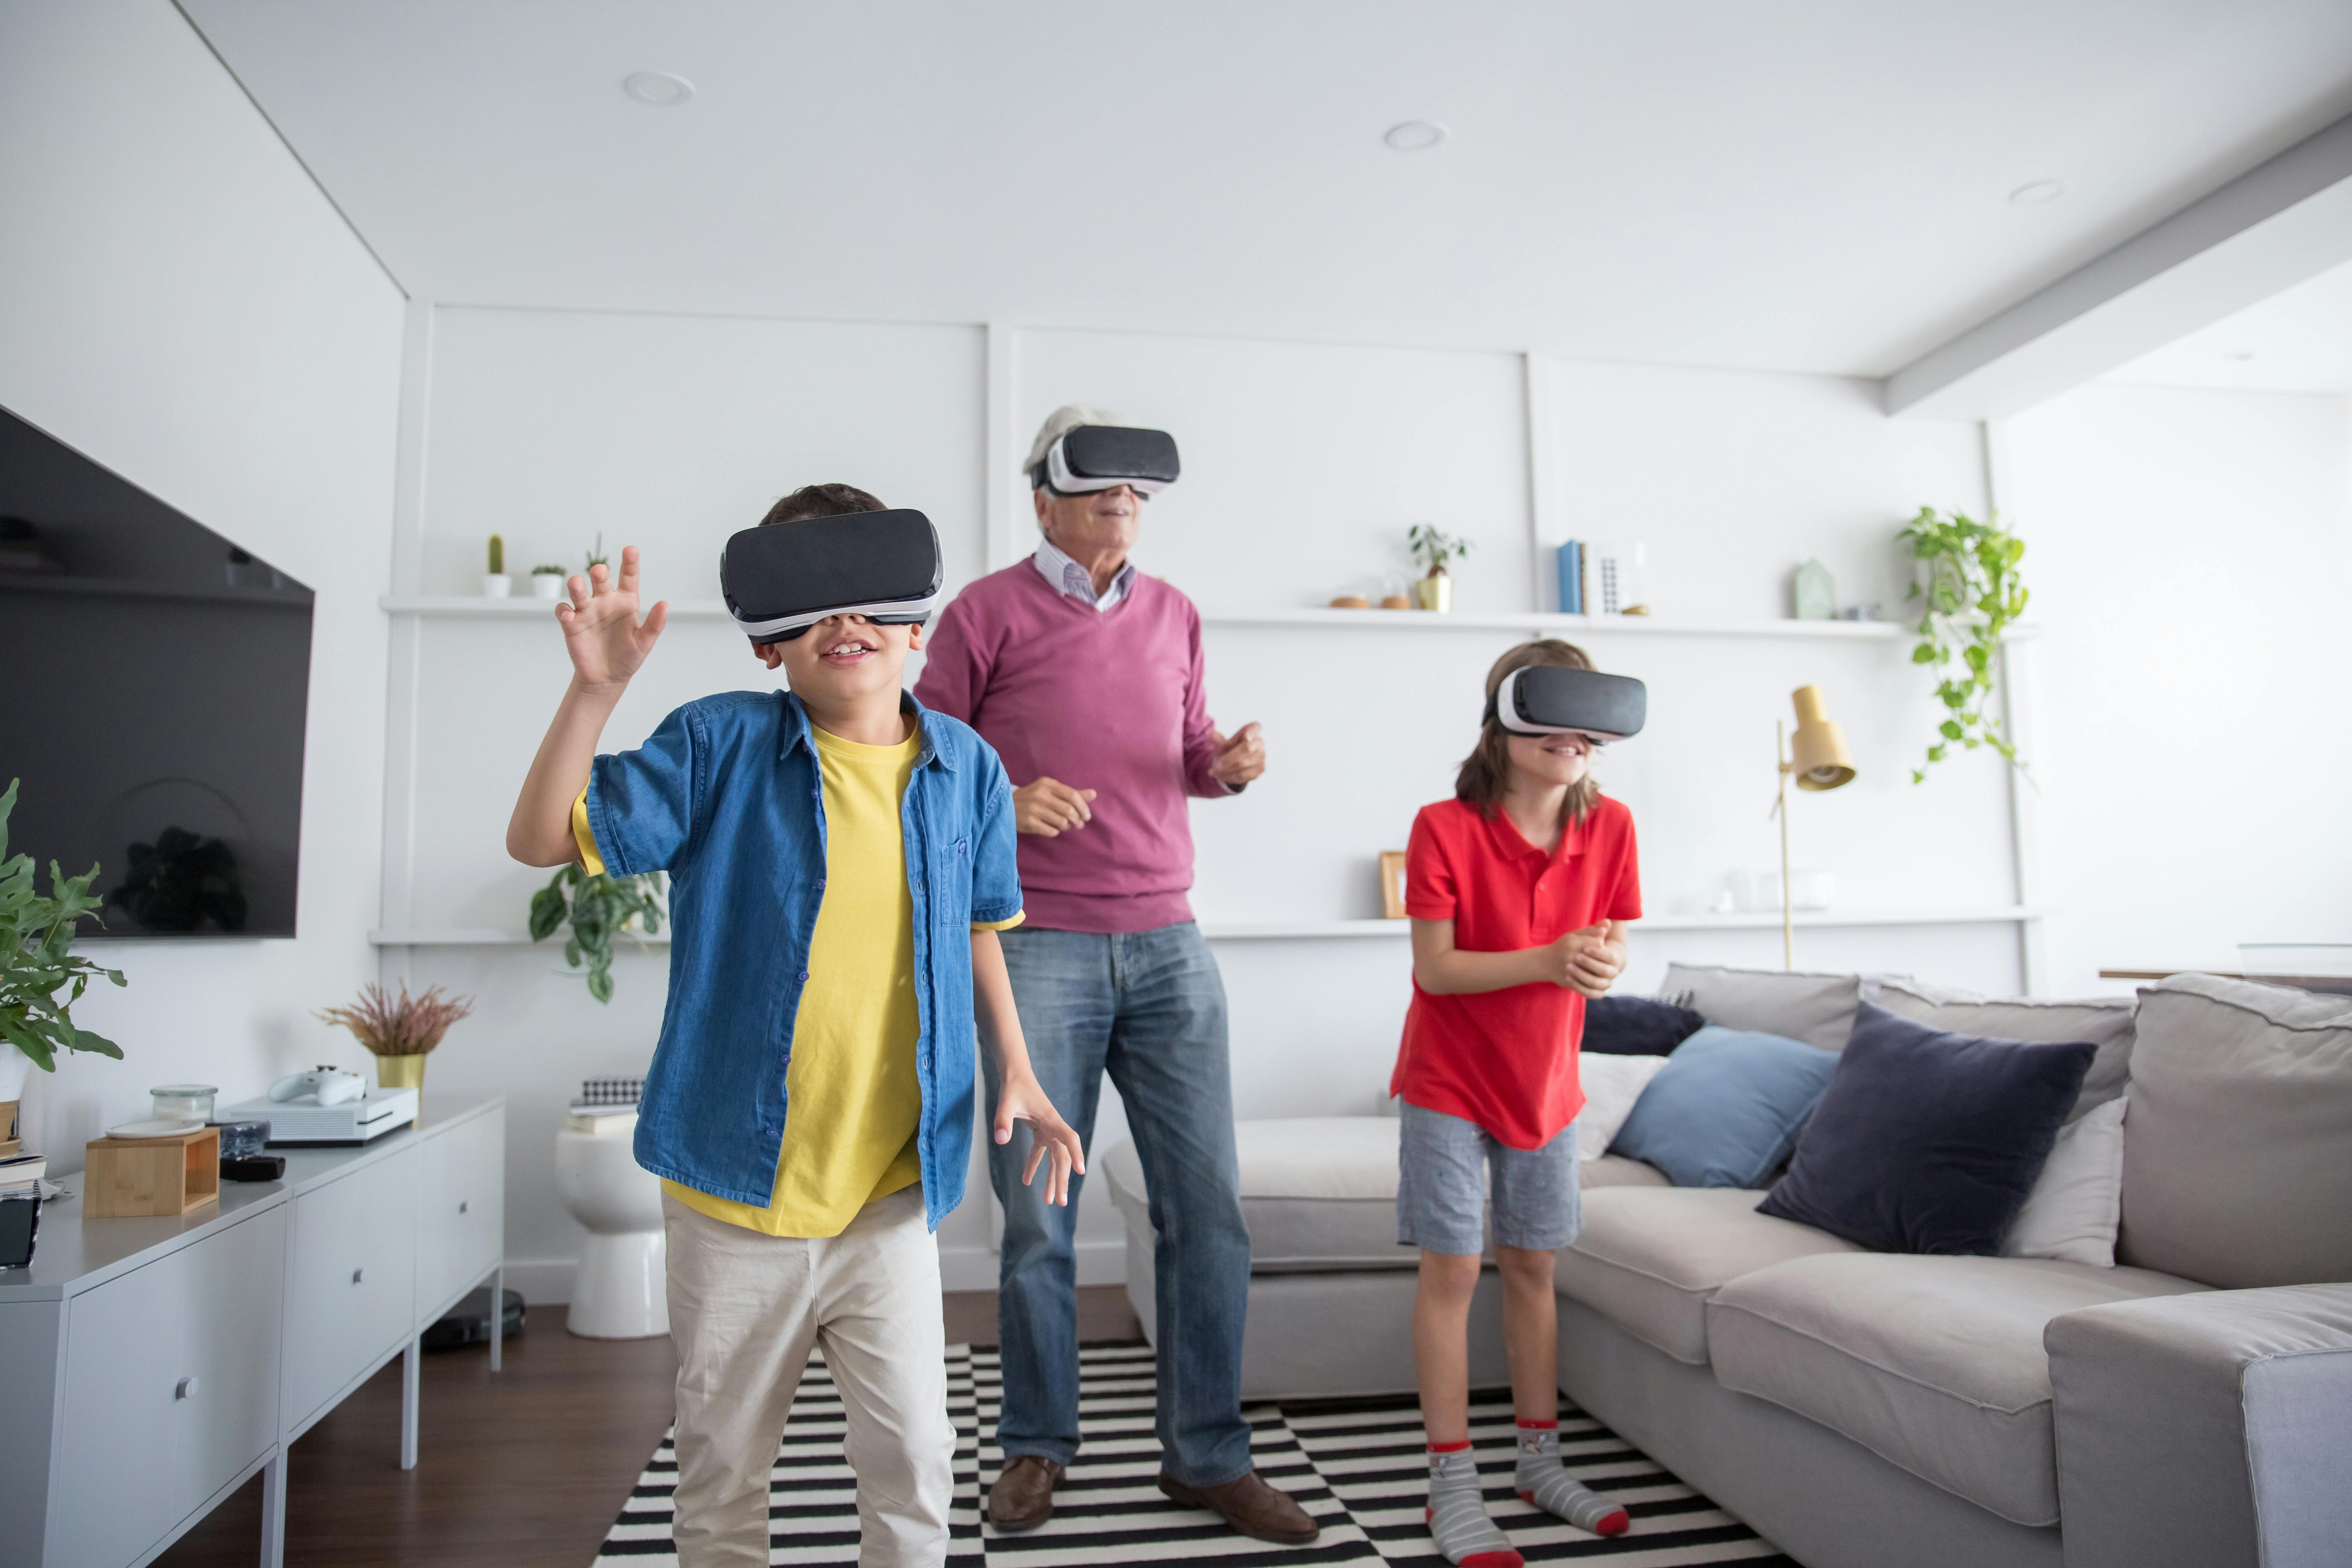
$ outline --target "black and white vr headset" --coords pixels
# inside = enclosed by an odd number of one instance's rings
[[[1127,484],[1142,495],[1153,495],[1176,482],[1180,475],[1179,455],[1173,437],[1164,431],[1123,426],[1081,426],[1071,428],[1053,443],[1033,474],[1033,481],[1062,495],[1095,492]]]
[[[1624,740],[1641,731],[1646,717],[1646,688],[1638,679],[1588,670],[1549,666],[1529,666],[1512,671],[1502,682],[1487,710],[1509,731],[1523,734],[1579,732],[1600,743]]]
[[[890,510],[818,518],[743,530],[729,539],[719,564],[722,594],[732,618],[755,646],[793,640],[829,616],[856,614],[879,625],[925,625],[941,597],[942,564],[937,532],[928,518],[917,510]]]

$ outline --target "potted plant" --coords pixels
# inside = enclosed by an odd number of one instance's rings
[[[1452,584],[1446,563],[1467,554],[1472,543],[1465,538],[1445,533],[1426,523],[1419,523],[1409,531],[1408,541],[1417,564],[1424,570],[1422,576],[1413,585],[1413,595],[1418,608],[1439,612],[1450,611]]]
[[[505,572],[503,539],[499,533],[488,536],[487,571],[482,580],[482,592],[485,597],[504,598],[511,595],[512,580]]]
[[[1936,694],[1948,711],[1938,725],[1939,739],[1927,749],[1927,766],[1946,760],[1955,746],[1964,750],[1992,749],[2013,766],[2024,766],[1998,717],[1987,714],[2004,630],[2021,616],[2030,596],[2018,574],[2025,542],[1990,521],[1980,523],[1957,512],[1947,517],[1925,506],[1896,536],[1908,545],[1920,567],[1907,597],[1925,601],[1911,660],[1937,668]],[[1926,778],[1926,766],[1912,771],[1915,784]]]
[[[321,1010],[315,1015],[320,1021],[346,1027],[373,1057],[378,1087],[422,1089],[425,1058],[439,1044],[451,1026],[470,1015],[472,997],[447,998],[437,985],[412,998],[404,981],[397,1000],[374,984],[363,986],[357,1004]]]
[[[600,1003],[608,1003],[614,988],[610,972],[614,936],[625,934],[648,936],[659,933],[666,879],[660,871],[620,877],[589,874],[575,862],[559,868],[550,883],[532,897],[530,913],[530,936],[535,943],[569,923],[564,952],[567,964],[577,970],[585,963],[589,993]]]
[[[562,565],[551,563],[542,563],[532,568],[530,578],[533,597],[544,600],[556,600],[563,596],[567,574]]]
[[[82,918],[97,920],[101,900],[89,893],[100,867],[75,879],[65,879],[54,860],[50,867],[52,897],[37,896],[34,860],[26,854],[7,858],[7,825],[17,797],[20,781],[13,781],[0,798],[0,1101],[19,1101],[26,1073],[33,1065],[53,1073],[58,1050],[86,1052],[121,1059],[122,1052],[114,1042],[73,1025],[69,1011],[95,975],[120,986],[127,984],[120,971],[104,969],[68,951]]]

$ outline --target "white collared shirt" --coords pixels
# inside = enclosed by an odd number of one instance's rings
[[[1052,543],[1049,538],[1043,538],[1033,560],[1037,569],[1059,593],[1092,605],[1097,611],[1108,612],[1124,600],[1136,571],[1131,562],[1124,563],[1108,588],[1097,595],[1089,571]]]

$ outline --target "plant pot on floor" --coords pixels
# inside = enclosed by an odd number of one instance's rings
[[[427,1055],[420,1053],[410,1055],[378,1055],[373,1058],[377,1084],[380,1089],[412,1089],[422,1092]]]

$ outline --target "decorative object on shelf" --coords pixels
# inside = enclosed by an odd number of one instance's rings
[[[1472,545],[1467,539],[1444,532],[1429,523],[1417,523],[1408,531],[1408,542],[1423,574],[1412,586],[1418,608],[1443,613],[1452,609],[1452,583],[1446,563],[1467,554]]]
[[[1371,607],[1368,596],[1357,593],[1336,596],[1329,601],[1329,607],[1339,609],[1366,609]]]
[[[0,1269],[26,1267],[34,1257],[41,1200],[39,1181],[0,1188]]]
[[[1771,814],[1779,819],[1780,853],[1780,900],[1781,908],[1785,969],[1793,970],[1793,909],[1788,828],[1788,786],[1792,777],[1801,791],[1823,792],[1843,787],[1855,777],[1855,769],[1841,727],[1827,720],[1819,687],[1807,685],[1791,693],[1798,721],[1792,741],[1776,720],[1776,760],[1779,780],[1779,795]]]
[[[1412,601],[1409,595],[1402,594],[1390,594],[1384,595],[1380,602],[1380,608],[1386,610],[1404,610],[1412,608]]]
[[[482,580],[482,593],[485,597],[504,598],[511,595],[512,579],[505,573],[503,539],[499,534],[494,533],[488,537],[487,572]]]
[[[610,557],[604,552],[600,530],[594,543],[587,552],[583,569],[583,574],[591,572],[598,565],[610,565]]]
[[[211,1123],[221,1135],[221,1154],[224,1163],[262,1157],[270,1136],[271,1124],[268,1120],[242,1118]]]
[[[1593,543],[1580,545],[1586,579],[1585,613],[1608,616],[1647,615],[1650,607],[1643,601],[1642,583],[1646,572],[1646,545],[1642,543]]]
[[[1406,920],[1408,912],[1405,904],[1406,851],[1381,851],[1380,861],[1383,910],[1383,918],[1390,920]]]
[[[1896,536],[1909,545],[1921,568],[1906,597],[1926,601],[1912,662],[1935,666],[1939,677],[1935,692],[1948,711],[1938,726],[1940,739],[1927,749],[1927,766],[1947,759],[1955,744],[1966,751],[1990,747],[2014,767],[2025,767],[1997,717],[1987,716],[1985,705],[1993,689],[1995,667],[2006,628],[2021,616],[2030,596],[2018,574],[2025,542],[1990,521],[1980,523],[1957,512],[1946,517],[1926,505]],[[1926,780],[1926,765],[1913,771],[1914,784]]]
[[[1810,559],[1796,568],[1791,580],[1792,616],[1798,620],[1822,621],[1836,618],[1835,581],[1826,566],[1817,559]]]
[[[1875,623],[1881,621],[1883,606],[1876,601],[1844,607],[1837,613],[1836,619],[1854,623]]]
[[[656,935],[660,931],[666,879],[660,871],[621,877],[590,876],[576,861],[559,868],[548,885],[533,896],[530,911],[530,936],[535,943],[568,923],[571,929],[563,948],[567,965],[577,970],[586,961],[588,990],[597,1002],[608,1003],[614,988],[610,972],[614,937],[625,934]]]
[[[190,1084],[158,1086],[150,1090],[152,1114],[157,1120],[207,1121],[212,1118],[217,1089],[215,1086]]]
[[[199,1124],[174,1133],[131,1138],[106,1137],[86,1143],[83,1182],[84,1213],[88,1217],[176,1217],[218,1200],[220,1176],[219,1130]]]
[[[113,1041],[74,1026],[69,1012],[93,977],[102,976],[120,987],[128,984],[119,971],[104,969],[68,951],[82,919],[99,920],[100,900],[89,893],[101,868],[96,863],[82,877],[65,879],[53,860],[50,868],[52,896],[45,899],[35,894],[35,866],[29,855],[7,856],[7,826],[22,781],[13,780],[0,798],[0,1101],[16,1102],[29,1065],[53,1072],[58,1050],[87,1052],[121,1059],[122,1052]]]
[[[567,575],[564,568],[556,564],[541,564],[532,568],[531,578],[532,596],[537,599],[555,600],[562,597]]]
[[[404,981],[396,1000],[378,985],[364,985],[357,1004],[322,1010],[315,1015],[320,1021],[346,1027],[373,1056],[379,1088],[403,1088],[422,1089],[425,1057],[437,1047],[452,1026],[470,1015],[472,997],[447,998],[437,984],[412,998]]]

